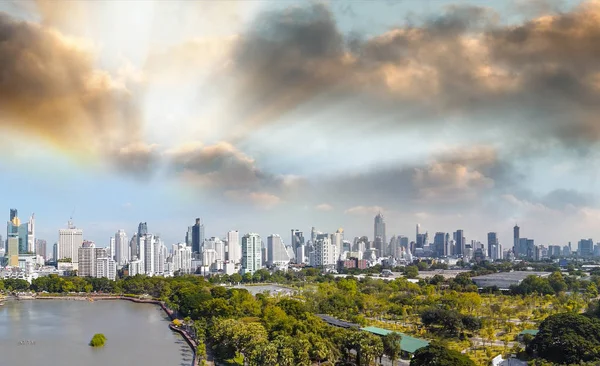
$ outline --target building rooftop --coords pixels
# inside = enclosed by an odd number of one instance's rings
[[[552,272],[545,272],[523,271],[513,271],[511,272],[499,272],[480,276],[472,277],[473,280],[484,279],[512,280],[517,280],[521,281],[529,276],[548,277]]]
[[[327,323],[331,325],[343,328],[359,328],[361,327],[357,324],[340,320],[330,316],[322,314],[317,314],[317,316]]]
[[[417,338],[412,337],[408,335],[399,332],[395,332],[401,335],[401,347],[402,351],[410,353],[415,353],[418,349],[429,346],[429,342],[425,340]],[[367,327],[360,329],[377,335],[384,336],[390,333],[395,333],[392,331],[385,329],[372,326]]]
[[[536,329],[525,329],[519,333],[519,336],[526,335],[524,334],[529,334],[535,336],[540,331]]]

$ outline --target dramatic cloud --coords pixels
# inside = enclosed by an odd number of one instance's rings
[[[354,215],[369,215],[369,216],[378,214],[379,213],[384,211],[383,207],[377,206],[356,206],[348,209],[344,211],[344,213]]]
[[[0,13],[0,124],[0,128],[18,133],[37,136],[69,152],[100,154],[115,158],[118,166],[122,163],[121,147],[133,142],[139,141],[141,124],[140,115],[132,96],[124,84],[102,71],[94,68],[91,53],[80,41],[64,37],[56,31],[31,23],[15,20],[4,13]],[[127,161],[131,156],[124,156]]]

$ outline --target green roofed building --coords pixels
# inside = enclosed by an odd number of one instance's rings
[[[525,335],[530,335],[533,337],[535,337],[539,331],[536,329],[525,329],[518,334],[517,339],[520,342],[522,342],[524,338]]]
[[[401,347],[402,353],[411,355],[415,353],[418,349],[426,347],[429,345],[429,342],[425,340],[409,336],[405,334],[399,332],[395,332],[401,335]],[[361,330],[369,332],[380,336],[384,336],[390,333],[395,333],[393,331],[377,327],[369,326],[370,327],[361,328]]]

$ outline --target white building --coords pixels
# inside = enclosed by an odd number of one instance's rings
[[[241,261],[242,267],[242,274],[248,273],[252,274],[261,268],[261,264],[262,260],[261,255],[261,239],[259,234],[253,233],[249,233],[244,235],[242,239],[242,257]]]
[[[289,264],[291,259],[286,247],[285,246],[281,237],[276,234],[272,234],[267,237],[267,259],[266,264],[269,266],[281,266]]]
[[[337,248],[337,253],[339,253],[343,252],[343,230],[344,229],[340,228],[333,234],[331,234],[331,238],[332,244],[336,246]]]
[[[155,237],[154,246],[154,274],[158,274],[163,275],[165,271],[165,264],[167,257],[167,249],[160,237]]]
[[[124,265],[129,262],[130,258],[130,249],[128,240],[127,235],[123,229],[120,229],[115,235],[115,255],[114,255],[116,263],[120,266]]]
[[[181,243],[172,245],[172,272],[191,273],[192,271],[192,248],[185,243]]]
[[[129,262],[129,276],[134,276],[140,274],[144,274],[144,268],[143,261],[140,260],[136,258],[135,259]]]
[[[147,234],[140,237],[140,252],[142,252],[142,248],[144,252],[139,254],[142,256],[144,264],[144,272],[146,275],[153,276],[155,273],[155,236],[151,234]]]
[[[78,276],[85,277],[94,277],[98,278],[105,277],[114,280],[116,277],[116,265],[113,259],[109,257],[107,250],[104,248],[96,248],[94,244],[90,242],[91,243],[85,243],[78,251],[78,259],[79,265]]]
[[[305,264],[307,263],[306,254],[306,246],[302,244],[297,246],[295,260],[297,264]]]
[[[116,280],[116,263],[112,258],[107,256],[108,257],[96,258],[96,277],[99,278],[105,277],[111,280]]]
[[[239,231],[230,231],[227,233],[228,251],[228,258],[227,258],[230,262],[237,263],[241,263],[241,247],[239,237]]]
[[[78,249],[82,247],[83,241],[83,234],[81,229],[77,229],[73,225],[71,221],[69,221],[68,228],[59,230],[58,251],[58,259],[63,259],[70,258],[72,261],[74,270],[78,270]]]
[[[114,259],[115,255],[116,255],[115,250],[115,238],[113,237],[111,237],[109,247],[107,252],[108,256]]]
[[[329,238],[322,238],[315,241],[314,248],[314,256],[312,257],[313,261],[310,266],[326,266],[335,265],[339,255],[337,252],[337,246],[333,244]]]

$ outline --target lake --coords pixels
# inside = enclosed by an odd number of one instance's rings
[[[78,366],[130,366],[134,365],[155,366],[190,366],[193,356],[190,348],[180,335],[171,331],[168,327],[169,321],[165,313],[156,305],[135,303],[121,300],[107,301],[41,300],[8,300],[0,308],[0,365],[34,366],[45,365]],[[107,340],[103,348],[93,348],[87,345],[95,333],[103,333]],[[21,345],[20,341],[34,341],[35,345]]]

